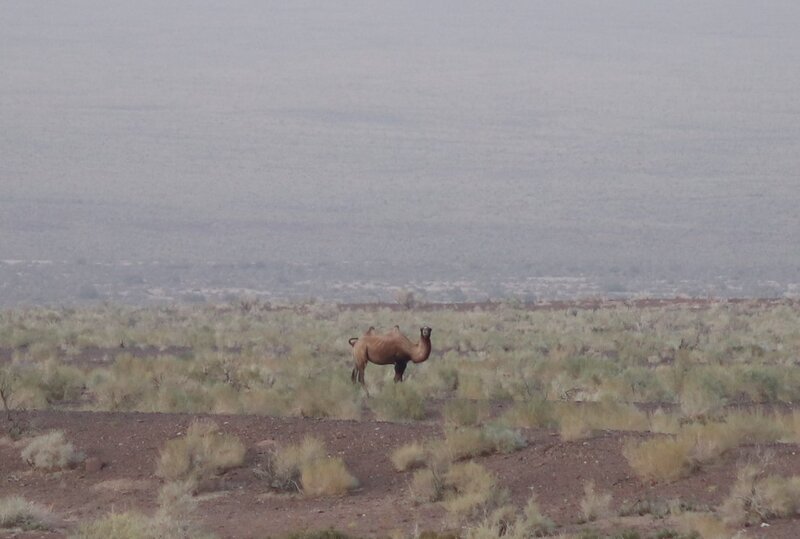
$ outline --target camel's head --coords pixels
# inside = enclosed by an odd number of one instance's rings
[[[425,326],[420,328],[420,333],[423,338],[430,338],[430,337],[432,330],[430,327]]]

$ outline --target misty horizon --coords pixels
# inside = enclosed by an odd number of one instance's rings
[[[105,299],[134,300],[160,295],[172,299],[249,294],[350,300],[384,298],[395,288],[412,288],[434,299],[494,297],[519,292],[547,298],[547,284],[562,279],[558,293],[715,293],[723,296],[800,295],[800,34],[800,6],[792,2],[671,2],[664,5],[627,1],[379,3],[269,2],[68,2],[6,2],[0,21],[0,122],[0,305]]]

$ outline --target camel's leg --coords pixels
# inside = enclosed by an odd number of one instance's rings
[[[366,365],[362,365],[364,366],[359,366],[358,371],[357,377],[359,382],[364,390],[367,397],[370,397],[369,392],[365,383],[365,369]]]
[[[394,366],[395,366],[395,375],[394,380],[397,384],[397,382],[402,382],[405,369],[406,369],[408,361],[397,361]]]

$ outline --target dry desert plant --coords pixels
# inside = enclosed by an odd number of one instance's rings
[[[157,467],[157,475],[169,481],[193,479],[198,480],[205,479],[229,469],[241,466],[244,460],[245,452],[245,447],[237,437],[221,432],[217,424],[211,421],[196,420],[188,428],[185,436],[168,441],[161,451]]]
[[[350,490],[358,486],[358,481],[347,469],[342,459],[338,457],[330,457],[311,461],[303,465],[300,470],[300,480],[304,494],[312,496],[333,495],[345,494]]]
[[[6,420],[12,422],[12,416],[11,411],[14,407],[13,400],[13,396],[19,384],[19,376],[17,372],[9,366],[4,365],[0,367],[0,403],[2,405]]]
[[[119,513],[112,512],[91,522],[82,524],[74,534],[70,535],[70,539],[107,539],[112,537],[118,539],[149,539],[154,538],[150,528],[150,520],[142,514],[133,512]]]
[[[548,428],[557,425],[554,414],[554,408],[552,403],[543,399],[532,399],[530,400],[515,402],[502,416],[500,420],[502,423],[511,427],[524,428]]]
[[[443,505],[448,512],[462,518],[470,518],[492,510],[505,504],[508,498],[508,492],[498,485],[496,476],[484,467],[474,462],[466,462],[452,465],[444,475],[443,480],[444,490]]]
[[[391,460],[394,466],[397,471],[404,471],[424,465],[426,460],[426,452],[424,446],[417,441],[401,446],[392,453]]]
[[[436,467],[426,468],[415,471],[409,484],[409,491],[412,499],[420,503],[441,501],[444,493],[444,480],[440,471]]]
[[[689,512],[681,516],[682,527],[688,532],[692,532],[698,534],[703,539],[738,539],[742,537],[740,534],[733,534],[721,520],[711,513]]]
[[[486,402],[464,399],[453,399],[447,401],[444,405],[442,411],[445,424],[456,426],[472,426],[480,423],[486,418],[488,411]]]
[[[289,445],[278,449],[273,456],[273,471],[274,477],[273,484],[280,488],[293,487],[307,495],[314,496],[344,494],[358,486],[358,480],[349,473],[342,459],[338,457],[328,457],[323,443],[318,439],[311,437],[306,437],[301,443]]]
[[[744,466],[737,471],[737,480],[728,496],[721,506],[719,511],[725,523],[734,526],[755,525],[776,517],[785,517],[795,515],[800,511],[800,476],[784,477],[773,475],[767,476],[764,472],[762,467],[750,464]]]
[[[786,434],[779,421],[758,413],[732,413],[723,421],[701,424],[689,424],[682,427],[676,435],[658,437],[638,443],[633,441],[628,442],[624,447],[623,454],[639,477],[649,480],[662,481],[671,481],[688,475],[703,465],[712,462],[726,452],[744,443],[771,443],[780,439]]]
[[[193,480],[166,483],[159,492],[159,506],[154,516],[150,517],[137,512],[116,513],[112,512],[91,522],[82,524],[70,539],[213,539],[214,535],[205,531],[196,524],[194,517],[196,502],[191,493],[195,485]]]
[[[48,509],[36,503],[27,500],[20,496],[10,496],[0,499],[0,529],[20,529],[24,531],[35,530],[47,530],[52,528],[54,524],[54,518]]]
[[[690,459],[691,446],[687,440],[669,436],[654,438],[641,442],[631,440],[623,447],[623,454],[631,467],[639,477],[646,480],[669,481],[688,476],[697,465]]]
[[[63,431],[51,431],[51,432],[32,438],[22,450],[21,457],[25,462],[36,469],[47,470],[57,470],[71,468],[83,461],[86,457],[83,453],[76,451],[72,443],[66,441]]]
[[[598,402],[562,403],[557,408],[557,414],[560,436],[566,441],[582,439],[590,435],[593,430],[600,429],[606,430],[645,431],[649,426],[647,415],[632,405],[606,399]]]
[[[383,388],[380,394],[372,399],[371,407],[379,419],[391,421],[399,421],[420,420],[425,418],[427,414],[425,407],[425,403],[421,395],[411,386],[404,384],[387,384]]]
[[[303,417],[329,417],[339,419],[360,419],[362,408],[362,397],[359,391],[355,388],[342,377],[331,377],[324,372],[323,375],[311,377],[303,380],[294,391],[291,398],[292,412]]]
[[[494,423],[490,423],[480,428],[476,427],[464,427],[447,429],[444,442],[445,447],[449,454],[451,460],[459,460],[470,457],[489,454],[495,452],[509,453],[520,449],[526,446],[527,442],[519,431]]]
[[[534,495],[532,494],[521,514],[513,506],[507,505],[503,506],[493,511],[477,525],[468,527],[465,534],[465,539],[496,539],[502,537],[510,539],[528,539],[532,537],[543,537],[551,535],[555,527],[553,521],[544,515],[541,511]]]
[[[598,493],[595,488],[595,482],[589,481],[584,484],[584,497],[580,500],[581,514],[583,520],[587,522],[595,520],[599,518],[605,518],[611,516],[612,512],[610,507],[612,498],[611,493]]]

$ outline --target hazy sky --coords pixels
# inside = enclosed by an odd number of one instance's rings
[[[101,1],[9,0],[0,11],[0,258],[90,260],[374,261],[409,267],[423,276],[427,265],[452,268],[455,273],[510,267],[525,272],[575,273],[618,268],[691,275],[718,273],[791,276],[800,274],[800,7],[797,1],[595,1],[433,2]]]

